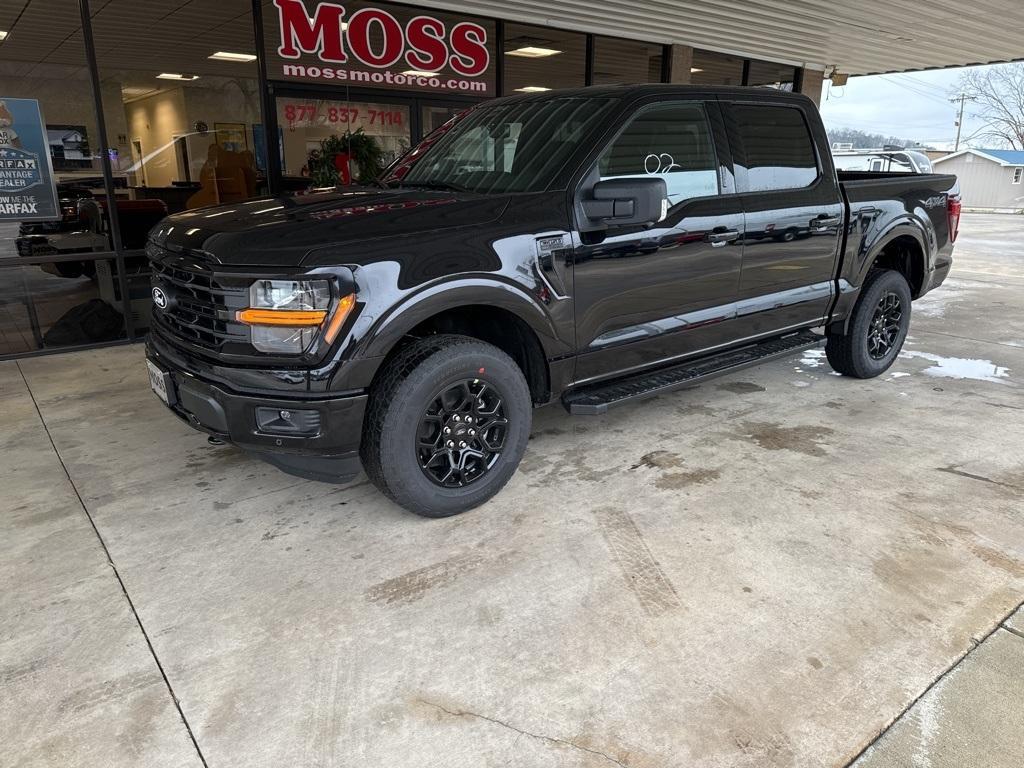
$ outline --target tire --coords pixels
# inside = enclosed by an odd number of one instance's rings
[[[525,451],[532,423],[532,398],[523,372],[508,355],[496,347],[466,336],[435,335],[413,341],[400,350],[379,375],[371,391],[365,418],[360,455],[368,477],[388,498],[417,515],[434,518],[453,516],[481,505],[497,494],[514,474]],[[446,425],[452,432],[444,435]],[[456,446],[448,449],[449,440]]]
[[[911,317],[911,291],[904,275],[891,270],[877,269],[869,272],[844,334],[828,334],[826,342],[826,357],[834,370],[844,375],[863,379],[876,377],[886,371],[895,361],[906,339]],[[893,320],[892,304],[898,302],[899,320]],[[884,299],[887,303],[887,310],[880,306]]]

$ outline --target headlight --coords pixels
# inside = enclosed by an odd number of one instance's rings
[[[251,327],[251,344],[262,352],[281,354],[301,354],[310,348],[329,317],[332,301],[331,283],[327,280],[258,280],[250,288],[250,307],[236,312],[236,320]],[[332,342],[343,321],[354,305],[354,294],[339,300],[327,326],[328,341]]]
[[[329,307],[331,295],[330,284],[328,280],[259,280],[250,287],[250,308],[280,311],[326,311]]]

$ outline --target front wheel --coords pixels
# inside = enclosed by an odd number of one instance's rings
[[[911,292],[905,277],[896,271],[879,269],[869,272],[844,334],[828,334],[826,345],[826,356],[833,369],[844,375],[859,378],[873,378],[885,372],[895,361],[906,339],[911,317]]]
[[[426,517],[445,517],[464,512],[487,501],[503,488],[515,471],[525,451],[532,422],[532,399],[523,373],[510,357],[494,346],[465,336],[437,335],[410,342],[387,365],[372,390],[365,420],[361,455],[368,477],[383,493],[408,510]]]

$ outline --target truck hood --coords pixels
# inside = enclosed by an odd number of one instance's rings
[[[184,250],[218,264],[234,266],[272,267],[298,267],[311,250],[337,245],[348,245],[358,241],[430,232],[461,227],[483,225],[500,217],[510,202],[508,196],[397,188],[390,190],[330,191],[297,196],[269,197],[174,214],[160,223],[150,235],[157,245],[175,251]]]

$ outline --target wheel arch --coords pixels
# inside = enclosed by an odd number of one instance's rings
[[[553,395],[549,360],[567,352],[569,348],[558,336],[553,322],[545,310],[514,287],[501,284],[493,285],[469,284],[456,287],[445,285],[438,290],[415,295],[393,309],[375,328],[360,356],[378,361],[374,371],[374,380],[407,340],[440,333],[464,335],[492,344],[508,354],[524,372],[534,403],[547,403]]]
[[[869,271],[876,268],[890,269],[898,272],[904,276],[910,286],[912,298],[919,298],[924,286],[928,260],[928,251],[925,232],[917,225],[905,221],[889,229],[870,249],[867,257],[864,261],[857,284],[862,286]]]

